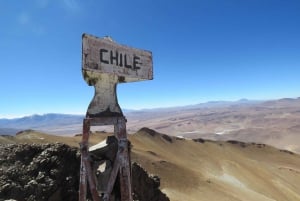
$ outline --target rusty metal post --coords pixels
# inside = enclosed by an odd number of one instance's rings
[[[82,140],[80,144],[81,157],[80,176],[79,196],[79,201],[84,201],[86,200],[87,188],[87,172],[85,162],[86,161],[88,160],[88,148],[89,130],[90,129],[89,122],[85,119],[84,118],[83,125],[83,131]]]
[[[95,177],[93,176],[88,150],[89,148],[88,143],[90,131],[90,119],[85,118],[83,122],[83,130],[82,141],[80,145],[81,153],[81,159],[80,178],[79,199],[79,201],[84,201],[86,200],[87,188],[87,179],[89,185],[91,194],[94,201],[101,201],[97,191],[95,181]]]
[[[107,190],[103,197],[103,201],[109,201],[110,196],[112,192],[114,186],[118,173],[119,167],[120,169],[120,164],[118,159],[119,155],[119,153],[117,153],[116,159],[110,176],[107,186]]]
[[[119,143],[119,156],[118,160],[120,161],[120,170],[119,168],[120,181],[121,193],[122,201],[132,201],[132,196],[131,175],[131,167],[129,155],[129,146],[127,137],[126,126],[126,119],[124,118],[119,118],[118,121],[115,131],[115,134],[118,139]]]

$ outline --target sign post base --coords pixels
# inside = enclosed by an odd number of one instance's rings
[[[127,138],[126,125],[126,120],[124,116],[121,117],[107,117],[89,118],[85,118],[83,122],[83,131],[82,140],[80,145],[81,155],[80,180],[79,195],[79,201],[86,201],[87,191],[87,187],[88,185],[93,201],[110,201],[110,196],[116,183],[120,184],[119,188],[120,190],[120,201],[132,201],[131,173],[131,169],[130,150],[129,143]],[[89,155],[89,148],[88,144],[89,140],[90,128],[92,126],[103,126],[105,125],[114,125],[114,135],[118,142],[118,149],[110,176],[106,185],[106,192],[100,194],[97,190],[96,181],[96,177],[92,168],[91,163],[92,162]],[[117,178],[119,178],[119,182],[116,182]]]

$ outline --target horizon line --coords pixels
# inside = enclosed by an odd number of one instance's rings
[[[231,102],[250,101],[263,101],[261,102],[268,101],[276,100],[289,99],[296,99],[300,98],[300,97],[295,97],[291,98],[287,98],[267,99],[251,99],[243,98],[236,100],[216,100],[203,102],[191,104],[180,105],[170,106],[156,107],[142,108],[132,109],[124,108],[123,111],[137,111],[152,110],[165,109],[181,107],[195,106],[197,105],[210,103],[217,102]],[[0,113],[0,119],[8,119],[6,120],[12,119],[16,119],[34,116],[36,115],[40,116],[52,114],[66,115],[83,116],[85,115],[85,113],[81,113],[75,112],[76,113],[70,112],[71,113],[63,112],[45,112],[41,113],[23,114],[13,114],[1,115]]]

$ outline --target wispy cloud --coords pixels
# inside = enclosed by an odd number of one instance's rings
[[[52,8],[56,9],[60,9],[58,8],[65,10],[66,13],[71,15],[76,14],[76,15],[82,11],[81,7],[80,0],[35,0],[34,3],[29,10],[25,10],[16,15],[18,27],[22,29],[22,31],[23,31],[38,35],[42,35],[46,33],[46,24],[42,23],[43,19],[38,18],[41,13],[50,9],[50,4],[51,6],[51,10]]]
[[[80,6],[78,0],[63,0],[64,5],[66,9],[71,11],[76,12],[80,11]]]
[[[48,6],[49,2],[49,0],[36,0],[36,5],[40,8],[46,8]]]
[[[23,25],[27,25],[30,24],[30,17],[28,13],[22,12],[24,13],[22,13],[19,15],[17,20],[19,24]]]
[[[77,12],[81,10],[81,9],[80,5],[79,0],[55,0],[57,1],[51,0],[35,0],[36,2],[36,6],[43,9],[47,7],[51,4],[55,4],[55,6],[60,5],[58,4],[62,5],[63,9],[68,10],[66,11]]]
[[[29,31],[34,34],[39,35],[41,35],[45,33],[45,28],[40,24],[39,24],[33,20],[30,14],[26,12],[23,12],[18,15],[17,20],[18,24],[25,30]]]

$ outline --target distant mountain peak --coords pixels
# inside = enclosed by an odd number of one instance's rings
[[[249,100],[250,99],[243,98],[237,101],[240,102],[248,102]]]

